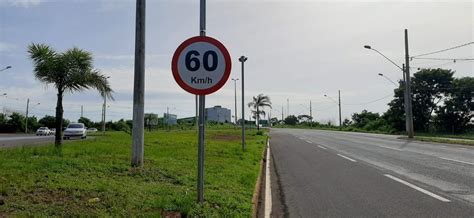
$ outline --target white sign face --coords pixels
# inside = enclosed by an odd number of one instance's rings
[[[180,45],[173,56],[172,65],[173,76],[179,85],[188,92],[199,95],[206,95],[214,92],[221,88],[225,83],[227,81],[230,74],[231,65],[230,56],[228,52],[222,44],[213,38],[203,36],[199,36],[188,39]]]

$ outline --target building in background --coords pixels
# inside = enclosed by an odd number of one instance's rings
[[[211,108],[206,108],[205,111],[205,117],[206,121],[213,121],[221,123],[230,123],[231,121],[231,110],[226,108],[222,108],[222,107],[218,105]]]
[[[163,118],[164,124],[171,125],[176,125],[177,123],[177,115],[173,114],[165,113],[164,114]]]

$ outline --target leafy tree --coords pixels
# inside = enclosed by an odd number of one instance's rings
[[[53,116],[46,115],[45,117],[41,118],[38,122],[40,126],[51,128],[55,128],[56,122],[56,118]],[[71,122],[68,120],[63,118],[63,120],[62,122],[64,126],[66,126]]]
[[[312,117],[308,115],[301,115],[297,116],[297,117],[300,122],[306,122],[312,120]]]
[[[298,122],[298,120],[296,116],[292,115],[288,116],[287,116],[284,121],[286,123],[284,124],[291,125],[296,125]]]
[[[44,44],[33,44],[28,46],[28,52],[33,62],[34,68],[34,76],[40,81],[46,84],[53,84],[57,91],[56,118],[55,126],[56,128],[55,143],[56,151],[60,154],[62,145],[63,112],[63,101],[64,93],[69,92],[71,93],[92,88],[98,90],[102,97],[112,99],[112,90],[106,77],[97,70],[93,69],[92,62],[92,54],[86,51],[76,48],[69,49],[61,53],[57,52],[49,46]]]
[[[450,89],[443,106],[439,107],[436,111],[436,125],[440,130],[445,131],[449,131],[453,133],[462,132],[466,130],[470,121],[474,118],[474,77],[462,77],[464,78],[454,79],[452,88]]]
[[[28,117],[28,123],[27,121],[28,127],[28,132],[33,132],[35,131],[40,127],[37,119],[36,116],[30,116],[32,117]]]
[[[6,114],[0,113],[0,125],[3,124],[5,124],[7,121],[7,119],[5,115]]]
[[[346,118],[345,118],[342,123],[342,126],[346,127],[352,125],[352,121]]]
[[[362,128],[368,124],[369,122],[377,120],[377,119],[381,116],[377,113],[370,112],[364,109],[361,113],[355,113],[352,115],[353,125],[358,128]]]
[[[269,97],[262,94],[257,95],[259,96],[254,96],[252,102],[248,103],[248,107],[253,107],[253,108],[255,111],[256,118],[257,124],[257,128],[259,131],[259,125],[260,115],[262,114],[263,108],[267,107],[271,108],[271,101]],[[265,114],[264,111],[263,114]]]
[[[25,116],[22,115],[18,113],[14,113],[8,117],[10,118],[7,122],[7,124],[13,126],[15,128],[16,132],[19,132],[24,131],[24,124]]]
[[[415,130],[427,131],[429,128],[429,124],[432,119],[432,114],[452,86],[453,76],[454,72],[450,70],[441,69],[423,69],[415,73],[412,82],[413,106],[413,119]]]
[[[79,123],[83,123],[87,128],[90,128],[94,126],[94,122],[93,122],[89,119],[85,117],[80,117],[78,120]]]

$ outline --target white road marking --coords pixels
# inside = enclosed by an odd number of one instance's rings
[[[327,150],[327,148],[320,145],[318,145],[318,147],[323,149],[326,150]]]
[[[306,140],[306,142],[312,144],[312,142],[308,140]]]
[[[403,180],[388,174],[383,174],[387,177],[398,182],[410,187],[425,194],[437,199],[444,202],[450,202],[450,200],[443,197],[435,194],[431,192],[421,188],[417,186]]]
[[[440,157],[438,157],[438,158],[451,161],[462,163],[472,165],[474,165],[474,163],[470,162],[462,161],[448,158]]]
[[[399,151],[403,151],[403,150],[398,148],[394,148],[382,146],[377,146],[380,147],[393,150]]]
[[[357,162],[357,161],[346,156],[339,154],[337,154],[337,155],[346,159],[353,162]]]
[[[265,218],[269,218],[271,214],[272,208],[272,200],[271,189],[270,170],[270,147],[269,140],[267,144],[266,167],[265,186],[265,195],[264,216]]]

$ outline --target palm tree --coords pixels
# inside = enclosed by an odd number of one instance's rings
[[[34,75],[36,79],[46,84],[53,84],[57,91],[56,119],[55,124],[56,131],[55,138],[55,146],[56,150],[60,155],[62,143],[63,112],[63,97],[66,92],[72,93],[92,88],[98,90],[103,98],[113,99],[112,94],[112,90],[106,76],[102,74],[92,66],[93,61],[92,54],[86,51],[76,48],[69,49],[61,53],[57,52],[49,46],[44,44],[34,44],[28,45],[28,53],[33,62],[34,68]]]
[[[257,128],[259,131],[259,125],[260,115],[264,114],[263,109],[264,107],[268,107],[271,108],[271,101],[269,97],[262,94],[257,95],[259,96],[254,96],[252,102],[248,103],[248,106],[254,109],[255,112],[254,113],[256,118],[257,124]]]

